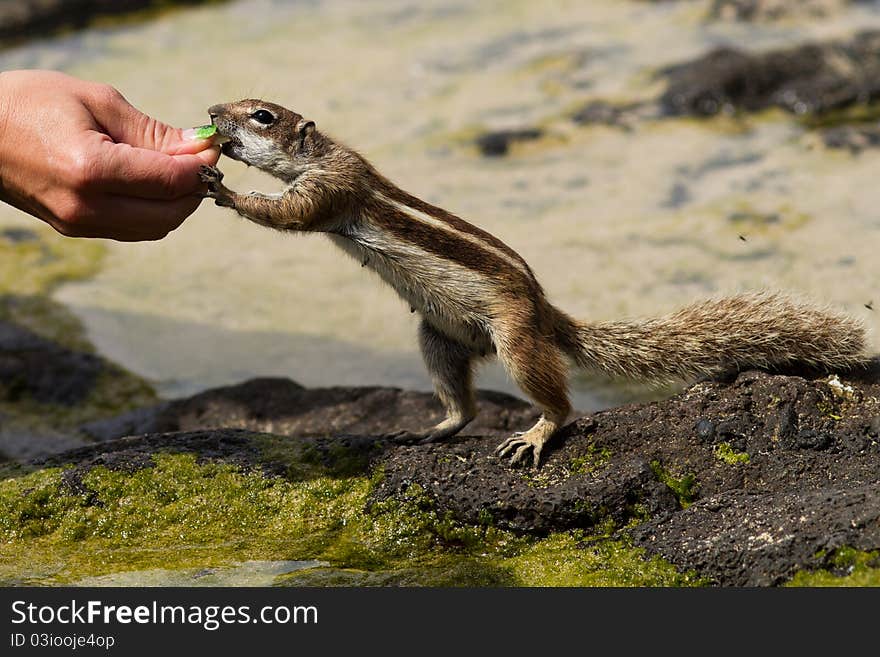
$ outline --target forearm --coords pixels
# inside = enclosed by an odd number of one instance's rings
[[[242,194],[234,193],[233,200],[235,211],[258,224],[282,230],[308,230],[313,221],[315,214],[314,207],[309,201],[296,194],[286,193],[278,197],[272,197],[256,193]]]
[[[41,119],[49,113],[51,108],[41,107],[33,108],[28,101],[28,71],[2,71],[0,75],[0,201],[7,203],[27,213],[51,223],[56,206],[62,205],[52,194],[59,186],[59,172],[48,167],[49,153],[44,143],[45,137],[41,130]],[[61,163],[57,170],[70,171],[70,163],[59,158]],[[34,122],[24,120],[16,113],[35,118]],[[17,111],[16,104],[22,106]]]
[[[0,201],[24,208],[24,200],[14,193],[7,173],[11,163],[11,155],[10,151],[13,147],[11,137],[9,133],[11,105],[14,94],[10,88],[10,72],[0,72]],[[32,214],[37,214],[27,209]]]
[[[244,194],[233,191],[222,183],[223,174],[214,167],[204,167],[200,175],[209,187],[209,197],[214,198],[217,205],[233,208],[241,215],[257,224],[281,230],[314,230],[321,216],[321,205],[316,199],[316,191],[310,185],[299,185],[278,195],[270,195],[254,192]]]
[[[8,72],[0,72],[0,199],[4,199],[5,192],[3,183],[6,158],[5,150],[4,146],[7,142],[6,134],[8,129],[9,117],[10,94],[7,86]]]

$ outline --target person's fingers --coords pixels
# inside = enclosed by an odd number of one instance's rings
[[[146,199],[134,199],[127,197],[107,197],[104,201],[108,207],[103,212],[105,216],[112,216],[114,211],[118,220],[114,225],[126,225],[129,234],[139,240],[150,239],[159,239],[180,226],[196,209],[203,200],[201,196],[192,195],[170,201],[162,201]]]
[[[180,141],[175,144],[172,141],[164,152],[174,155],[187,154],[198,154],[214,152],[216,155],[215,161],[219,158],[220,150],[219,146],[216,146],[211,138],[205,139],[191,138],[187,138],[180,136]],[[172,129],[181,135],[185,132],[177,128]]]
[[[81,205],[76,217],[67,217],[63,223],[50,222],[63,234],[74,237],[91,237],[106,238],[122,241],[144,241],[161,239],[181,225],[188,216],[192,214],[203,199],[199,196],[191,196],[168,201],[149,199],[140,199],[123,196],[106,195],[90,199]]]
[[[201,160],[202,163],[213,167],[219,160],[221,152],[220,147],[215,146],[194,154]]]
[[[85,226],[73,227],[65,223],[54,221],[47,222],[57,231],[66,237],[90,239],[111,239],[116,241],[125,242],[157,241],[164,238],[168,234],[155,231],[133,231],[129,230],[121,231],[109,231],[105,228],[99,227],[89,227]]]
[[[93,178],[90,185],[110,193],[146,199],[172,200],[187,196],[204,190],[198,175],[200,165],[215,163],[219,155],[212,149],[196,154],[171,155],[143,148],[138,148],[125,144],[104,141],[99,144],[89,173]]]
[[[88,108],[105,133],[111,137],[114,141],[152,150],[165,152],[166,148],[175,146],[181,139],[173,134],[171,127],[141,112],[129,103],[119,91],[108,85],[99,84],[92,87],[84,100]]]
[[[211,148],[214,143],[209,139],[188,139],[184,137],[182,129],[173,127],[142,112],[129,103],[119,91],[107,85],[95,85],[88,103],[89,108],[102,128],[114,141],[131,145],[136,147],[153,150],[171,155],[186,154],[195,154]]]

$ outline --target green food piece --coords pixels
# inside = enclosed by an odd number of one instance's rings
[[[217,131],[217,126],[212,124],[194,128],[196,137],[200,139],[207,139],[215,135]]]

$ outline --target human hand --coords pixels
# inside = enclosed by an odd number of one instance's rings
[[[199,179],[199,166],[216,164],[220,153],[210,140],[188,139],[185,131],[166,125],[136,110],[115,88],[50,71],[33,70],[0,72],[0,199],[48,223],[60,233],[74,237],[100,237],[126,241],[157,240],[174,230],[195,210],[203,198],[204,186]]]

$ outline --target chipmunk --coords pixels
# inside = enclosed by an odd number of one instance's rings
[[[477,362],[495,353],[520,388],[540,407],[542,414],[534,426],[503,441],[495,451],[515,464],[529,457],[537,467],[543,448],[572,411],[567,390],[568,358],[576,365],[608,374],[640,379],[666,380],[718,375],[733,370],[801,365],[830,370],[849,369],[866,361],[864,327],[856,320],[777,293],[759,292],[696,303],[667,316],[643,321],[581,322],[552,306],[526,261],[498,238],[445,210],[405,192],[379,173],[364,157],[317,130],[314,122],[277,104],[252,99],[213,106],[207,111],[223,140],[222,154],[270,173],[287,185],[282,194],[236,193],[222,184],[223,174],[215,167],[203,167],[200,176],[217,205],[228,207],[257,224],[283,231],[321,232],[391,286],[421,317],[419,341],[424,361],[447,415],[442,422],[422,433],[400,432],[391,435],[400,440],[437,441],[456,434],[476,416],[472,371]]]

